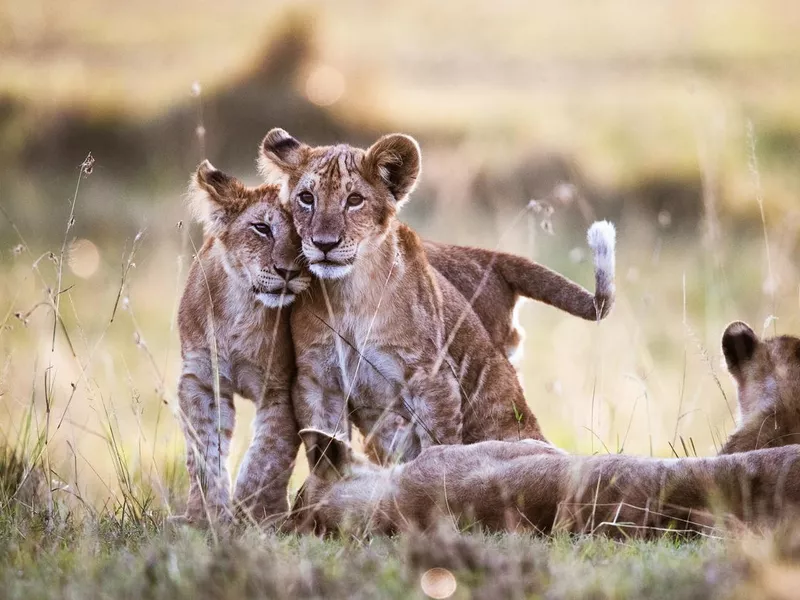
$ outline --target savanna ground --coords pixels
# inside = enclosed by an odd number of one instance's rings
[[[624,452],[659,456],[712,455],[735,425],[735,393],[720,362],[719,337],[728,321],[742,318],[764,333],[800,333],[800,274],[797,267],[800,177],[800,5],[790,0],[633,2],[408,2],[388,8],[363,0],[331,4],[270,2],[70,2],[68,9],[44,2],[6,1],[0,4],[0,430],[6,449],[0,457],[0,588],[6,597],[358,597],[421,595],[420,576],[437,566],[457,574],[457,596],[635,597],[792,596],[800,583],[796,528],[691,541],[668,539],[655,543],[438,532],[433,539],[322,540],[246,532],[233,536],[164,529],[164,516],[180,511],[186,488],[182,438],[175,424],[175,387],[179,363],[174,311],[199,232],[190,227],[181,197],[190,169],[206,155],[219,167],[254,182],[255,144],[274,125],[321,144],[343,138],[367,143],[377,133],[401,129],[423,141],[423,180],[404,217],[426,237],[524,253],[591,287],[584,233],[593,218],[610,218],[618,224],[618,301],[612,316],[597,327],[531,303],[520,312],[528,333],[522,368],[527,398],[551,441],[574,452]],[[239,461],[247,442],[250,405],[241,400],[233,460]],[[547,202],[554,214],[525,208],[530,199]],[[79,166],[90,150],[97,161],[88,174]],[[301,459],[291,487],[297,489],[306,468]]]

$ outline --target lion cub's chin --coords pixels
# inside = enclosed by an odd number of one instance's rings
[[[256,296],[258,300],[268,308],[277,308],[289,306],[294,302],[296,295],[291,292],[286,292],[282,293],[257,293]]]
[[[308,268],[315,276],[321,279],[340,279],[348,275],[353,270],[353,265],[351,264],[313,263],[308,266]]]

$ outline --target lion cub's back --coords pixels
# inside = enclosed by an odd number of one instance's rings
[[[514,348],[520,343],[520,336],[513,324],[513,313],[518,299],[516,294],[493,265],[492,252],[480,249],[425,241],[424,246],[430,264],[440,274],[464,297],[478,317],[494,345],[505,352],[510,348]]]

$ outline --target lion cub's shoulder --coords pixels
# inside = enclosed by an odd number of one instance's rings
[[[178,326],[181,339],[183,345],[196,344],[202,346],[207,343],[207,336],[208,314],[213,305],[213,298],[221,299],[226,281],[223,268],[213,249],[214,239],[207,239],[192,263],[185,283],[178,310]]]

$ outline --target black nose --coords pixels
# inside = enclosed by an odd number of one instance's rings
[[[274,268],[275,272],[287,282],[295,278],[300,274],[300,270],[290,269],[283,269],[276,266]]]
[[[321,251],[325,253],[329,252],[335,248],[342,242],[341,238],[333,242],[312,240],[314,245]]]

